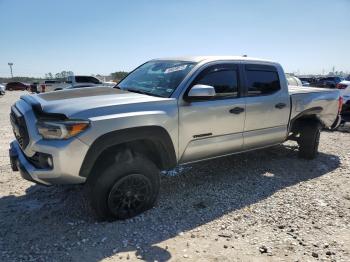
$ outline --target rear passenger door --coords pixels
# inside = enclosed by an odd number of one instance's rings
[[[277,68],[271,65],[251,64],[244,64],[243,68],[246,102],[246,117],[243,136],[244,138],[244,149],[248,149],[276,144],[284,141],[286,137],[288,125],[290,109],[290,101],[288,91],[287,83],[281,82],[279,76],[283,74],[283,70],[279,73]]]

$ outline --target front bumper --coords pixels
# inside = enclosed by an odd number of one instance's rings
[[[39,168],[36,167],[30,162],[21,149],[17,141],[16,140],[10,143],[9,155],[13,172],[14,171],[19,171],[22,177],[27,180],[33,182],[40,184],[46,185],[59,184],[77,184],[84,183],[86,179],[82,177],[80,177],[78,173],[74,174],[70,174],[61,169],[60,167],[51,169]],[[69,166],[69,162],[64,164]],[[61,161],[55,161],[58,162],[63,162]]]

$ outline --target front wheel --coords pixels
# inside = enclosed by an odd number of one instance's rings
[[[87,183],[90,203],[99,220],[106,220],[125,219],[133,217],[153,207],[158,195],[160,186],[160,176],[159,171],[155,164],[146,158],[140,155],[135,155],[130,152],[125,152],[118,156],[105,168],[95,170],[100,170],[101,174],[95,173],[89,178]]]
[[[300,134],[298,141],[299,147],[299,157],[307,159],[313,159],[317,156],[320,137],[320,133],[321,127],[319,123],[315,121],[306,121],[301,125],[299,134]]]

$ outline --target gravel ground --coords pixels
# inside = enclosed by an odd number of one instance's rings
[[[183,167],[162,177],[162,187],[159,201],[156,207],[133,219],[111,223],[98,223],[92,218],[84,197],[83,186],[63,186],[43,187],[23,180],[17,172],[11,172],[8,156],[8,146],[13,137],[8,118],[10,106],[24,92],[8,92],[0,100],[0,261],[112,261],[116,260],[179,261],[309,261],[317,260],[350,261],[350,137],[349,128],[345,128],[340,132],[322,132],[319,157],[311,161],[298,159],[294,143],[240,155],[227,157]]]

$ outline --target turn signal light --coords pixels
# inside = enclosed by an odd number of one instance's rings
[[[342,111],[343,101],[344,101],[342,96],[340,96],[338,102],[339,102],[338,107],[338,112],[340,113]]]

